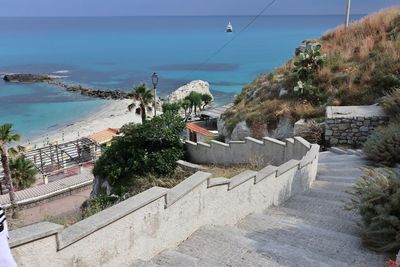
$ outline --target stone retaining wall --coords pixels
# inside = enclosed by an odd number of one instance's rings
[[[325,122],[325,140],[329,146],[344,145],[359,146],[365,142],[370,134],[379,126],[386,124],[388,120],[381,110],[379,106],[367,106],[363,107],[327,107],[327,118]],[[334,108],[334,110],[330,110],[329,108]]]
[[[213,144],[209,147],[188,143],[190,157],[197,157],[190,152],[190,148],[220,151],[220,163],[235,161],[232,152],[238,153],[239,147],[250,153],[253,148],[259,153],[273,157],[272,153],[277,153],[277,161],[290,156],[290,160],[283,162],[278,166],[269,165],[257,172],[248,170],[230,179],[222,178],[211,178],[211,174],[206,172],[197,172],[173,188],[169,189],[154,187],[73,225],[64,229],[61,225],[45,222],[18,229],[10,232],[12,252],[19,266],[50,266],[131,266],[136,259],[149,260],[163,250],[176,246],[203,225],[233,225],[251,213],[260,212],[273,205],[279,205],[295,194],[300,193],[308,189],[316,177],[319,152],[319,145],[311,145],[301,138],[296,138],[283,143],[268,139],[264,141],[249,139],[243,144]],[[217,158],[209,158],[217,164]],[[271,152],[261,153],[263,149]]]

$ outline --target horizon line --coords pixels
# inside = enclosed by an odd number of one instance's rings
[[[247,14],[243,15],[235,14],[221,14],[219,15],[64,15],[60,16],[56,15],[34,16],[0,16],[0,18],[80,18],[113,17],[220,17],[225,16],[241,17],[256,16],[256,14]],[[269,15],[262,15],[259,17],[280,16],[345,16],[345,14],[273,14]],[[369,13],[355,13],[350,16],[359,16],[366,15]]]

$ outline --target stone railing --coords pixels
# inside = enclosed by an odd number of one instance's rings
[[[223,165],[242,164],[254,162],[264,162],[264,165],[271,164],[279,165],[291,159],[301,159],[306,153],[308,142],[300,137],[290,138],[283,142],[272,138],[266,137],[260,140],[248,137],[243,141],[232,141],[228,143],[223,143],[213,140],[209,144],[200,142],[198,143],[187,141],[187,150],[190,161],[199,164],[216,164]]]
[[[190,158],[206,159],[197,155],[196,149],[206,154],[208,149],[220,153],[218,157],[210,158],[210,162],[221,164],[236,163],[235,156],[247,156],[254,148],[253,155],[265,156],[268,161],[282,161],[279,166],[269,165],[257,172],[248,170],[230,179],[222,178],[211,178],[211,174],[206,172],[197,172],[173,188],[169,189],[154,187],[73,225],[64,229],[61,225],[45,222],[18,229],[10,232],[12,252],[19,266],[130,266],[136,259],[148,260],[163,250],[174,247],[187,238],[195,231],[205,225],[233,225],[251,213],[260,212],[273,205],[279,205],[295,194],[307,190],[316,178],[319,150],[319,145],[312,145],[300,138],[291,139],[284,143],[267,138],[262,141],[248,139],[243,143],[233,143],[229,144],[213,143],[209,146],[199,144],[187,143]],[[241,146],[242,154],[237,150],[237,146]]]

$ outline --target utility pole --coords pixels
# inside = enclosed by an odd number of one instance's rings
[[[349,25],[350,8],[351,6],[351,0],[347,0],[346,14],[345,23],[345,28],[347,29]]]

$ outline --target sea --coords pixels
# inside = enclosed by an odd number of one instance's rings
[[[158,92],[162,98],[189,81],[200,79],[209,82],[215,99],[214,105],[220,105],[231,102],[244,86],[261,74],[273,70],[286,62],[293,56],[295,49],[303,40],[320,36],[325,32],[343,23],[344,16],[329,15],[317,16],[262,16],[249,26],[254,17],[248,16],[150,17],[52,17],[0,18],[0,74],[9,73],[45,73],[60,77],[64,81],[98,89],[119,89],[130,92],[137,83],[144,82],[151,86],[151,74],[156,71],[159,76]],[[0,80],[0,124],[12,123],[16,131],[26,139],[35,137],[70,124],[94,112],[106,104],[106,100],[95,99],[68,92],[59,88],[45,84],[11,84]],[[225,28],[230,21],[234,28],[234,33],[226,33]],[[356,15],[351,19],[358,19],[362,15]]]

